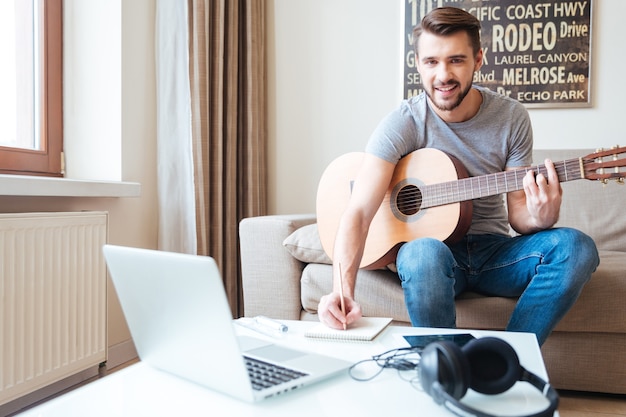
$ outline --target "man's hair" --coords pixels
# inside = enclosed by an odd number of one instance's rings
[[[475,16],[459,8],[453,7],[442,7],[434,9],[424,16],[420,24],[414,27],[413,32],[413,38],[415,53],[419,56],[418,47],[418,42],[419,38],[424,31],[439,36],[445,36],[453,34],[460,31],[465,31],[468,35],[475,56],[481,48],[480,33],[480,22]]]

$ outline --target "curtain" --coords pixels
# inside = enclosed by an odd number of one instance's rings
[[[156,9],[155,32],[156,88],[157,112],[157,179],[159,214],[158,247],[162,250],[196,254],[196,233],[193,164],[191,144],[191,113],[188,62],[188,43],[187,20],[188,11],[186,2],[175,0],[158,0]]]
[[[195,194],[195,217],[198,254],[211,256],[215,259],[221,270],[227,295],[235,317],[243,315],[238,238],[238,224],[242,218],[266,214],[266,155],[265,4],[264,0],[188,0],[189,56],[192,144]]]

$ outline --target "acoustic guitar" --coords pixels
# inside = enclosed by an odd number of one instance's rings
[[[523,178],[529,170],[547,175],[546,166],[542,165],[474,177],[469,177],[461,162],[437,149],[425,148],[413,152],[402,158],[398,163],[383,201],[371,223],[360,268],[375,269],[393,262],[401,244],[417,238],[430,237],[447,242],[456,242],[466,234],[471,224],[473,199],[505,193],[523,189]],[[348,204],[353,184],[365,153],[354,152],[340,156],[327,167],[320,180],[317,193],[317,222],[322,245],[326,253],[332,258],[335,238],[340,218]],[[617,157],[626,151],[626,147],[617,147],[610,150],[603,150],[578,158],[554,163],[560,182],[582,179],[597,180],[605,183],[614,178],[622,184],[626,173],[619,169],[626,165],[626,159]]]

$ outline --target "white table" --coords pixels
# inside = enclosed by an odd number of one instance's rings
[[[399,377],[397,370],[387,369],[370,382],[355,381],[346,373],[326,381],[254,404],[245,403],[211,391],[200,386],[151,368],[140,362],[113,374],[77,389],[23,413],[22,416],[81,416],[205,416],[209,415],[232,416],[316,416],[336,416],[340,410],[356,416],[404,415],[439,416],[450,417],[451,413],[439,406],[424,392]],[[320,352],[354,361],[367,358],[393,348],[405,346],[401,335],[451,333],[455,330],[400,327],[390,326],[373,342],[354,343],[310,340],[303,336],[304,330],[315,323],[286,321],[290,331],[279,341],[291,346]],[[542,410],[548,403],[537,390],[526,383],[519,382],[505,393],[494,396],[481,395],[470,390],[462,401],[484,412],[493,414],[518,416]],[[477,337],[490,335],[503,338],[515,348],[524,367],[543,378],[548,378],[535,336],[531,334],[481,331],[469,331]],[[254,333],[242,327],[241,333]]]

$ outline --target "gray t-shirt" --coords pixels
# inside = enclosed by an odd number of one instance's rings
[[[532,127],[528,113],[522,104],[485,88],[474,86],[483,95],[483,101],[477,114],[468,121],[457,123],[448,123],[442,120],[430,106],[424,93],[402,102],[400,107],[383,119],[371,136],[366,147],[366,151],[392,163],[398,162],[403,156],[422,148],[435,148],[457,158],[466,168],[471,177],[501,172],[506,168],[530,166],[532,162]],[[502,194],[473,200],[473,216],[469,234],[509,234],[509,227]]]

